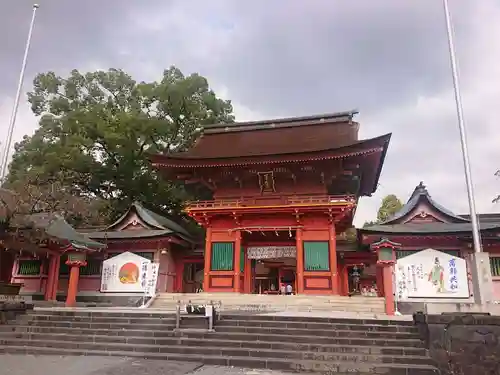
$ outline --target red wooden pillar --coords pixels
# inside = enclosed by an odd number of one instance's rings
[[[60,262],[61,258],[60,254],[56,254],[58,255],[54,255],[55,261],[54,271],[54,275],[50,300],[57,300],[57,294],[59,286],[59,280]]]
[[[47,301],[52,299],[53,292],[54,286],[55,276],[56,260],[56,256],[52,255],[49,261],[49,265],[47,275],[47,281],[45,287],[44,299]]]
[[[396,262],[396,250],[401,248],[401,244],[393,242],[386,238],[382,238],[381,240],[370,245],[371,250],[376,252],[378,260],[377,265],[382,268],[383,293],[385,297],[386,314],[390,315],[394,315],[395,312],[393,282],[393,267]]]
[[[381,267],[377,267],[376,272],[376,276],[377,296],[379,297],[383,297],[384,295],[384,289],[383,276],[383,272]]]
[[[296,231],[296,259],[297,291],[298,294],[303,294],[304,290],[304,252],[302,234],[302,229],[298,228]]]
[[[68,287],[66,303],[66,307],[74,307],[76,304],[76,297],[78,292],[78,288],[80,273],[80,267],[87,265],[85,253],[74,252],[68,254],[68,259],[66,263],[70,268],[69,282]]]
[[[66,307],[74,307],[76,304],[76,296],[78,292],[79,275],[80,271],[80,266],[76,265],[72,265],[70,269],[70,274],[68,287],[66,303]]]
[[[175,265],[175,286],[174,290],[178,293],[182,293],[183,291],[183,277],[185,264],[183,260],[179,259],[177,259]]]
[[[234,261],[234,292],[240,293],[241,292],[240,283],[240,276],[241,268],[240,270],[241,256],[241,234],[240,230],[236,230],[235,232]]]
[[[336,240],[336,233],[334,224],[332,223],[329,227],[329,255],[331,278],[331,282],[332,294],[337,295],[339,294],[338,275],[337,263]]]
[[[392,264],[386,263],[382,265],[384,291],[385,299],[386,315],[394,315],[395,313],[394,296],[393,285],[392,268]]]
[[[211,264],[212,236],[212,231],[210,227],[206,227],[206,241],[205,245],[204,264],[203,292],[208,292],[210,289],[210,280],[209,282]]]

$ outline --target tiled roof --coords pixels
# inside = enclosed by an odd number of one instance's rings
[[[237,123],[229,125],[220,125],[206,128],[203,134],[189,151],[168,155],[168,159],[218,159],[248,157],[301,153],[328,150],[352,145],[358,143],[358,124],[352,121],[352,114],[343,113],[336,115],[328,115],[304,118],[286,119],[247,123]]]
[[[480,223],[495,223],[500,224],[500,213],[487,213],[485,214],[479,214],[477,215]],[[470,214],[462,214],[458,216],[470,221]]]
[[[77,232],[70,224],[68,224],[64,218],[58,214],[52,213],[37,213],[37,214],[26,215],[26,223],[31,226],[44,230],[46,234],[52,237],[70,242],[75,248],[93,250],[105,248],[107,245],[93,240],[85,234]]]
[[[417,223],[395,224],[389,224],[375,225],[359,229],[364,234],[376,233],[385,234],[412,234],[416,235],[420,234],[425,235],[425,234],[464,233],[472,233],[472,224],[467,222],[465,223]],[[480,231],[500,229],[500,224],[480,224]]]

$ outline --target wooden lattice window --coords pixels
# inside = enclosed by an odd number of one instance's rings
[[[87,265],[83,267],[80,268],[80,275],[85,276],[94,276],[101,275],[102,264],[102,260],[98,259],[92,259],[92,258],[87,260]]]
[[[70,267],[67,265],[66,264],[67,259],[68,259],[67,255],[63,255],[60,260],[59,275],[60,276],[68,276],[70,271]]]
[[[211,271],[232,271],[234,267],[234,242],[216,242],[212,243],[211,264]]]
[[[243,245],[241,248],[240,257],[240,272],[242,273],[244,272],[245,258],[245,253]]]
[[[500,257],[490,257],[490,264],[491,272],[493,277],[500,277]]]
[[[330,271],[329,252],[329,243],[325,241],[326,242],[314,241],[306,241],[303,243],[304,249],[304,267],[305,271]]]
[[[41,260],[35,259],[22,259],[18,261],[19,266],[18,269],[18,275],[27,276],[36,276],[40,275],[41,271],[41,267],[42,263]]]
[[[134,254],[135,254],[142,257],[147,259],[151,261],[155,260],[154,259],[154,253],[152,252],[134,252]]]

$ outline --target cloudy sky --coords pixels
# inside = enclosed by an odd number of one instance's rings
[[[233,101],[238,121],[285,116],[295,116],[358,109],[362,137],[370,137],[392,132],[393,136],[377,193],[373,197],[362,199],[357,213],[356,225],[374,218],[382,196],[394,193],[405,201],[419,182],[424,181],[434,198],[457,213],[467,213],[468,209],[450,72],[442,0],[383,0],[361,1],[333,0],[232,0],[142,0],[40,0],[24,88],[29,91],[34,74],[50,70],[64,76],[73,68],[85,70],[124,68],[138,80],[156,79],[166,67],[175,64],[186,73],[197,72],[207,77],[218,94]],[[493,175],[500,166],[500,136],[494,129],[500,114],[500,3],[496,0],[450,0],[456,32],[456,43],[477,206],[480,212],[500,211],[500,207],[490,202],[500,190],[500,180]],[[0,0],[0,135],[6,133],[31,13],[32,2],[27,0]],[[15,132],[15,140],[33,131],[37,123],[23,97]]]

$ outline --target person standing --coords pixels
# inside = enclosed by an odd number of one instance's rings
[[[287,284],[286,287],[286,295],[291,295],[293,291],[293,289],[291,285],[292,284]]]

